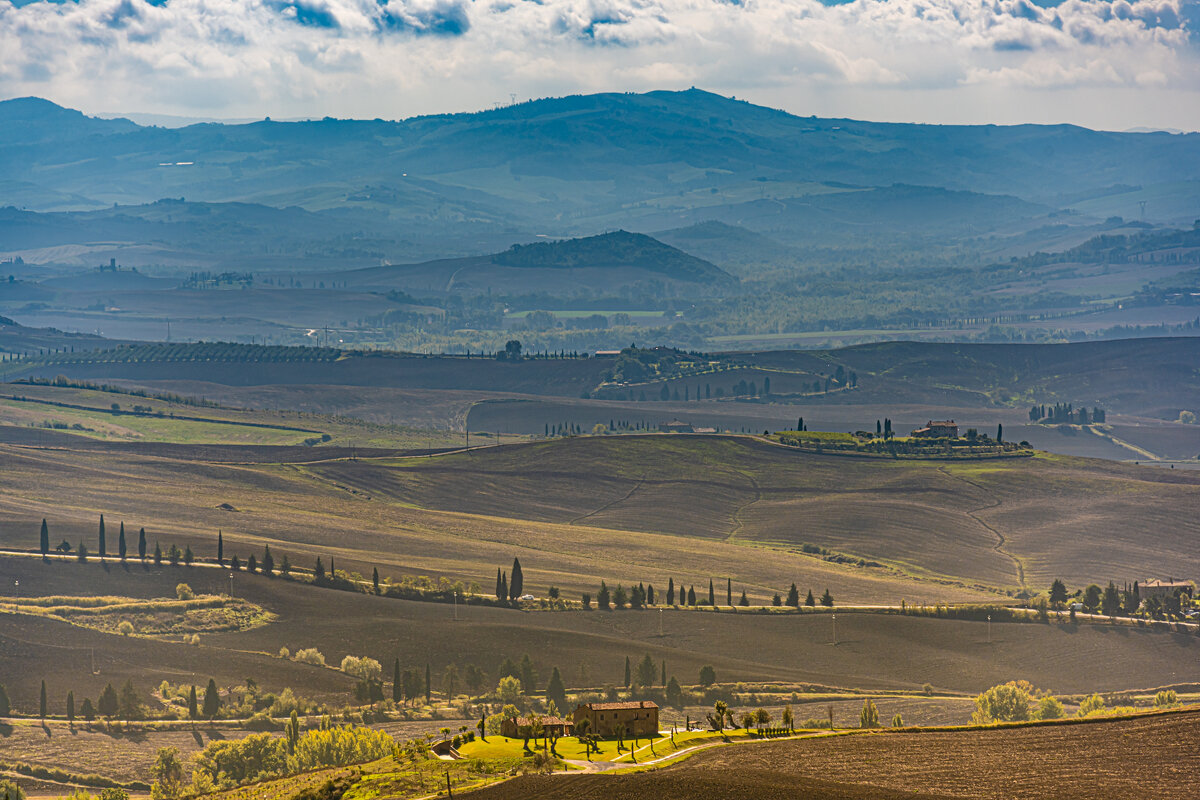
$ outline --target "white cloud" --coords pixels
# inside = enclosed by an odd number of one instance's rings
[[[1055,92],[1058,107],[1085,123],[1106,124],[1103,111],[1061,103],[1062,93],[1104,87],[1117,102],[1138,92],[1161,92],[1163,118],[1144,122],[1200,127],[1200,56],[1185,24],[1187,0],[1067,0],[1047,9],[1026,0],[861,0],[828,7],[815,0],[234,0],[82,0],[77,3],[36,2],[19,7],[0,1],[0,96],[36,94],[91,111],[128,110],[244,116],[340,115],[374,117],[477,108],[516,93],[520,98],[593,90],[641,90],[692,85],[768,100],[793,110],[911,119],[954,120],[962,108],[987,109],[987,97],[1026,92],[1031,108],[1040,104],[1036,92]],[[1165,101],[1183,96],[1194,102]]]

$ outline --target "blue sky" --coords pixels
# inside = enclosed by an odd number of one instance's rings
[[[1068,122],[1118,130],[1142,126],[1200,130],[1200,0],[855,0],[837,3],[814,0],[80,0],[75,2],[0,0],[0,97],[38,95],[91,113],[135,111],[212,117],[319,116],[400,118],[417,114],[480,109],[517,99],[597,91],[639,91],[695,86],[804,114],[904,121],[969,123]]]

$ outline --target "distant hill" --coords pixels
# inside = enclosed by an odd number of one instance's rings
[[[151,202],[169,192],[208,202],[241,201],[319,209],[346,206],[378,210],[395,219],[424,220],[428,231],[456,225],[507,225],[560,236],[603,227],[635,227],[635,220],[704,207],[808,196],[815,184],[838,183],[856,187],[929,186],[955,191],[1014,196],[1033,203],[1124,185],[1148,186],[1200,179],[1200,134],[1099,132],[1072,126],[934,126],[801,117],[694,89],[689,91],[591,95],[544,99],[477,113],[430,116],[397,121],[324,120],[286,123],[266,120],[244,125],[200,124],[177,129],[139,127],[127,120],[100,120],[29,98],[0,103],[0,181],[23,181],[59,196],[81,196],[106,204]]]
[[[0,353],[36,355],[43,350],[48,351],[63,350],[65,356],[77,352],[110,348],[120,344],[120,342],[88,334],[68,333],[52,328],[38,328],[24,326],[9,318],[0,316]]]
[[[609,291],[647,281],[666,282],[696,286],[724,286],[736,284],[734,277],[713,264],[643,234],[618,231],[591,237],[513,245],[509,250],[497,254],[409,265],[369,268],[327,275],[349,286],[363,288],[476,293],[486,290],[503,293],[528,293],[573,294],[580,290]]]

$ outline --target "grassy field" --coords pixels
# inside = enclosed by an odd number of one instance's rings
[[[522,800],[551,794],[576,800],[640,798],[664,795],[721,797],[730,800],[893,798],[978,798],[982,800],[1038,800],[1045,797],[1081,800],[1103,797],[1118,800],[1187,795],[1200,779],[1200,771],[1191,755],[1200,741],[1197,710],[1073,725],[1060,724],[1009,728],[937,732],[882,732],[748,744],[706,750],[674,766],[634,774],[524,777],[465,795],[475,800]]]
[[[166,442],[179,444],[300,445],[379,447],[389,448],[441,446],[461,443],[448,432],[425,431],[352,417],[291,411],[261,411],[210,407],[135,395],[72,387],[12,384],[0,390],[0,425],[48,429],[106,441]]]

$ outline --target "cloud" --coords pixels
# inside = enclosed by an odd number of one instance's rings
[[[1056,5],[1022,0],[855,0],[843,4],[808,0],[254,0],[83,0],[59,3],[0,0],[0,96],[38,94],[89,110],[145,110],[237,116],[323,114],[375,117],[479,107],[514,93],[524,97],[594,90],[640,90],[694,85],[795,103],[850,104],[880,97],[890,110],[905,108],[903,97],[924,98],[913,116],[935,119],[953,115],[955,104],[977,106],[991,94],[1108,89],[1115,98],[1150,89],[1194,99],[1192,112],[1171,103],[1171,113],[1197,115],[1192,127],[1200,126],[1200,48],[1196,43],[1194,0],[1064,0]]]

